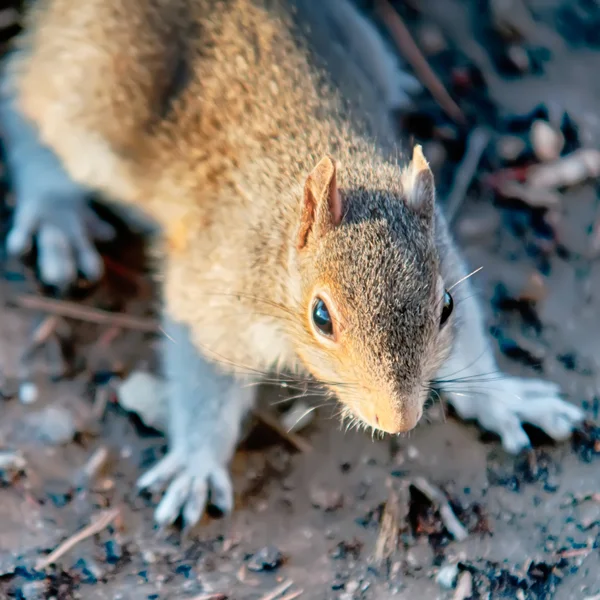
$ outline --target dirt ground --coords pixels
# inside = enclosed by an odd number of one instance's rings
[[[600,598],[600,502],[599,475],[600,435],[591,423],[569,443],[554,445],[534,430],[535,451],[517,458],[504,455],[496,439],[454,418],[438,401],[432,403],[422,424],[409,437],[375,440],[361,433],[341,431],[332,405],[318,409],[319,418],[299,435],[310,447],[302,452],[264,423],[257,424],[233,460],[237,510],[227,519],[208,518],[185,538],[176,530],[156,531],[152,519],[156,499],[136,493],[134,481],[165,452],[165,439],[118,406],[110,389],[117,376],[135,369],[156,370],[156,336],[113,324],[99,325],[74,319],[48,320],[48,311],[25,307],[23,297],[41,296],[31,268],[13,260],[3,260],[0,293],[0,598],[270,600],[505,598],[566,600]],[[449,195],[472,129],[484,124],[494,132],[453,226],[470,265],[483,268],[473,279],[483,299],[501,367],[511,374],[546,377],[559,383],[569,399],[584,408],[593,424],[600,406],[600,262],[598,188],[594,181],[562,188],[558,206],[546,211],[498,192],[498,172],[517,177],[533,161],[529,131],[536,116],[561,126],[566,141],[562,154],[600,144],[600,28],[600,6],[592,0],[532,0],[527,3],[536,18],[530,23],[517,9],[521,1],[430,0],[395,3],[436,73],[467,115],[469,127],[456,127],[426,92],[402,121],[405,134],[423,142],[438,178],[441,202]],[[125,233],[117,244],[103,249],[108,275],[98,290],[81,289],[73,299],[86,306],[146,318],[154,314],[155,298],[147,272],[139,266],[139,242]],[[100,516],[115,518],[45,567],[37,562]],[[469,532],[465,540],[456,541],[442,506],[450,509]],[[21,359],[35,332],[40,335],[51,330],[37,357]],[[4,180],[5,203],[0,208],[1,234],[9,225],[11,196]],[[289,392],[275,386],[263,393],[266,410]],[[443,504],[426,499],[422,479],[443,491]],[[31,396],[32,381],[37,387],[37,400],[27,405],[19,401],[19,379],[28,381],[20,396]],[[509,41],[497,32],[510,22],[521,33]],[[84,476],[91,457],[104,458],[91,477]],[[383,560],[376,560],[379,539],[391,542]],[[510,144],[522,150],[510,157]]]

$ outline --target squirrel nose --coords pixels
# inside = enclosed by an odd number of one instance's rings
[[[396,434],[410,431],[418,424],[423,412],[422,407],[418,406],[412,407],[404,407],[400,410],[380,411],[374,414],[374,420],[377,428],[391,434]]]

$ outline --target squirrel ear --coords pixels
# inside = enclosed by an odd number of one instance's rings
[[[337,186],[335,161],[327,154],[319,162],[307,178],[305,183],[301,217],[297,246],[299,250],[306,246],[310,232],[314,232],[320,236],[339,224],[342,219],[342,202]]]
[[[425,216],[431,218],[434,212],[435,196],[435,186],[433,174],[430,169],[429,165],[423,154],[421,145],[415,145],[411,161],[407,168],[402,172],[402,182],[405,192],[405,200],[408,206],[414,209]]]

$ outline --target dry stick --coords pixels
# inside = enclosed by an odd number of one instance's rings
[[[85,306],[72,302],[52,299],[29,295],[20,295],[15,298],[16,304],[23,308],[45,312],[60,316],[102,325],[107,325],[153,333],[160,331],[158,322],[152,319],[119,314]]]
[[[68,552],[75,546],[82,541],[100,532],[113,522],[120,513],[120,509],[115,508],[105,512],[87,526],[66,540],[51,553],[45,557],[39,560],[35,567],[38,571],[42,570],[54,563],[61,557]]]
[[[292,432],[288,432],[279,422],[276,418],[265,412],[258,409],[254,409],[254,413],[257,418],[267,426],[277,433],[281,437],[301,452],[308,452],[312,451],[312,446],[300,436]]]
[[[393,556],[397,549],[403,520],[405,519],[409,504],[407,495],[408,489],[404,488],[397,490],[390,486],[388,497],[381,520],[380,531],[377,540],[374,553],[374,559],[377,564],[381,565]]]
[[[572,549],[563,551],[558,553],[558,557],[563,558],[573,558],[582,556],[586,556],[592,552],[593,548],[587,547],[586,548]]]
[[[464,541],[468,536],[468,532],[455,515],[447,499],[442,491],[422,477],[418,477],[411,483],[420,491],[433,503],[438,505],[441,518],[444,525],[457,541]]]
[[[491,136],[490,131],[482,127],[477,127],[470,133],[467,144],[467,149],[454,179],[451,191],[447,199],[445,213],[449,224],[453,221],[467,193],[470,184],[474,177],[481,158],[489,143]]]
[[[377,10],[381,15],[404,58],[408,61],[421,81],[446,113],[454,120],[461,124],[466,124],[466,119],[463,112],[452,98],[431,68],[416,44],[401,17],[386,0],[377,0]]]
[[[53,336],[60,322],[61,318],[56,315],[47,315],[35,329],[28,344],[21,357],[21,362],[24,368],[27,362],[34,356],[36,351]]]
[[[303,590],[297,590],[299,591],[292,592],[280,598],[280,600],[294,600],[303,594]]]
[[[289,589],[293,585],[294,581],[290,579],[285,581],[277,587],[270,592],[261,597],[260,600],[275,600]]]
[[[109,452],[107,446],[100,446],[90,457],[82,469],[82,476],[87,481],[92,481],[105,466],[109,458]]]

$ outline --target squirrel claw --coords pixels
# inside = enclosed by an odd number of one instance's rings
[[[517,454],[531,445],[530,441],[522,426],[524,422],[538,427],[554,440],[559,441],[567,439],[584,420],[585,414],[580,408],[560,398],[560,388],[554,383],[537,379],[509,377],[498,382],[494,388],[475,401],[461,395],[451,395],[451,400],[460,416],[464,418],[475,418],[486,429],[499,435],[505,450],[511,454]]]
[[[223,514],[229,513],[233,507],[233,490],[230,478],[225,468],[209,457],[191,455],[186,457],[181,453],[173,451],[169,453],[156,465],[138,480],[138,488],[143,489],[162,489],[169,481],[164,494],[155,511],[155,522],[161,527],[173,524],[181,514],[185,529],[189,529],[199,522],[205,511],[208,501]]]

